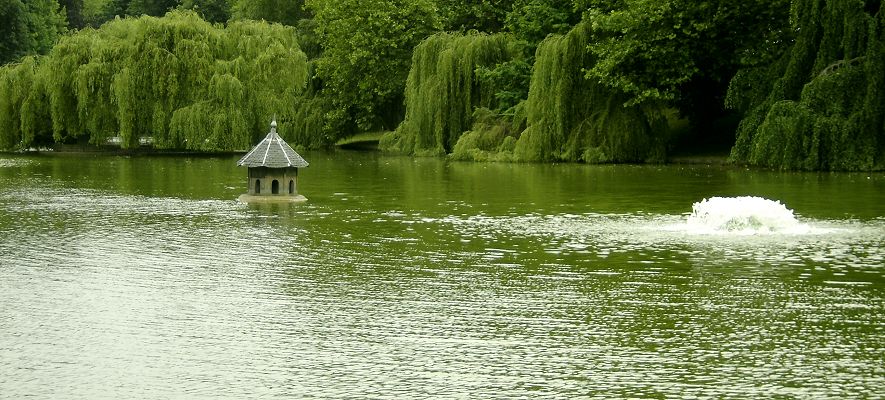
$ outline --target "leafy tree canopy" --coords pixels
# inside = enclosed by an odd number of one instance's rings
[[[359,129],[392,128],[402,119],[403,90],[409,69],[413,48],[425,38],[440,28],[435,7],[429,0],[307,0],[307,6],[315,13],[316,27],[324,53],[317,63],[317,74],[325,81],[324,94],[330,96],[335,107],[329,118],[334,122],[354,121]]]
[[[163,16],[164,14],[178,5],[178,0],[124,0],[123,2],[128,3],[126,10],[126,15],[137,16],[145,15],[154,16]]]
[[[84,25],[83,11],[84,1],[82,0],[59,0],[58,2],[66,11],[66,15],[69,28],[76,29],[81,29]]]
[[[494,88],[496,98],[498,99],[496,112],[505,112],[527,98],[531,79],[532,69],[538,44],[550,34],[565,34],[580,21],[580,14],[574,10],[574,6],[570,0],[517,0],[506,17],[504,28],[515,39],[512,43],[514,57],[490,67],[480,66],[479,71],[479,78]]]
[[[109,3],[109,0],[83,0],[82,16],[83,16],[85,26],[97,27],[107,20],[108,16],[107,4]]]
[[[207,150],[244,150],[266,131],[269,119],[275,114],[279,117],[282,132],[290,132],[298,96],[304,90],[308,74],[307,58],[298,48],[294,28],[254,21],[234,21],[223,28],[203,21],[195,13],[175,10],[162,17],[122,18],[102,25],[100,29],[86,29],[62,38],[46,57],[27,57],[20,63],[0,67],[0,148],[27,148],[35,144],[60,143],[91,143],[101,145],[113,138],[125,148],[137,147],[142,139],[150,137],[156,148]]]
[[[231,16],[231,4],[230,0],[181,0],[180,6],[182,9],[193,10],[205,20],[214,23],[222,23],[228,21]]]
[[[790,0],[749,0],[737,2],[729,0],[696,1],[686,0],[622,0],[614,3],[590,0],[585,17],[592,24],[596,37],[588,47],[599,60],[587,72],[588,78],[600,81],[629,95],[631,104],[662,100],[680,102],[682,111],[690,111],[692,106],[707,103],[721,104],[728,81],[740,66],[768,62],[777,55],[766,52],[775,43],[789,40],[790,33],[787,27]],[[697,89],[713,87],[713,92]]]
[[[777,44],[786,50],[778,62],[740,70],[731,82],[726,105],[744,113],[731,154],[733,161],[785,169],[828,170],[885,170],[885,18],[880,1],[832,0],[792,0],[791,24],[796,36],[793,42]]]
[[[233,0],[233,5],[232,14],[235,19],[241,19],[264,20],[270,22],[275,22],[291,26],[296,26],[300,20],[309,17],[309,12],[305,7],[304,0]]]
[[[447,31],[460,31],[464,32],[472,30],[491,33],[502,31],[504,26],[507,13],[512,9],[512,1],[504,0],[436,0],[443,29]]]
[[[42,54],[48,52],[64,30],[66,24],[64,12],[55,0],[30,0],[22,2],[21,0],[0,0],[0,34],[2,38],[0,42],[0,64],[4,64],[18,59],[23,56],[33,54]]]
[[[19,0],[0,0],[0,34],[4,38],[0,43],[0,63],[4,64],[20,57],[25,54],[30,46],[26,10],[24,4]]]
[[[511,11],[506,15],[505,26],[506,30],[512,33],[519,39],[532,44],[538,44],[550,34],[565,34],[580,21],[580,14],[575,9],[571,0],[518,0]]]

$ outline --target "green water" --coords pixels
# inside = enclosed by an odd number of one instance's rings
[[[300,173],[299,189],[309,200],[308,204],[250,206],[234,201],[246,188],[246,171],[235,167],[236,158],[130,157],[78,155],[30,156],[0,155],[0,398],[503,398],[877,398],[885,396],[885,182],[883,174],[805,174],[700,166],[617,166],[482,164],[390,157],[371,152],[304,153],[311,166]],[[685,223],[694,203],[713,196],[758,196],[780,201],[795,212],[802,230],[752,234],[699,230]]]

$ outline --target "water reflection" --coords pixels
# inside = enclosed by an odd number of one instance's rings
[[[224,159],[31,159],[0,162],[0,389],[9,398],[223,397],[228,398],[475,398],[788,397],[821,398],[882,397],[885,377],[882,365],[884,219],[839,219],[844,212],[787,202],[813,230],[808,235],[712,236],[691,233],[685,222],[692,203],[710,194],[709,180],[720,181],[723,188],[741,186],[727,169],[668,169],[526,165],[480,165],[347,154],[318,155],[300,179],[310,201],[301,205],[246,205],[233,201],[245,185],[244,172],[229,167]],[[792,187],[791,199],[850,187],[832,176],[815,181],[816,189],[782,176],[764,175],[745,189]],[[842,207],[853,215],[882,215],[882,205],[867,207],[865,197],[882,183],[870,183]],[[664,182],[659,187],[645,179],[650,175]],[[199,184],[209,177],[218,180],[206,187]]]

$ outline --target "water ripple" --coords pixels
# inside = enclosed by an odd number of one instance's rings
[[[473,215],[429,216],[406,210],[372,210],[314,204],[288,209],[253,208],[234,202],[120,195],[93,190],[44,188],[0,193],[4,224],[0,227],[0,388],[6,397],[75,398],[484,398],[751,398],[782,397],[823,398],[882,397],[885,384],[885,296],[882,291],[883,221],[802,221],[821,231],[799,236],[772,235],[729,238],[694,234],[678,229],[685,217],[648,214]]]

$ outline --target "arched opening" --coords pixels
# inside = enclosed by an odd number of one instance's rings
[[[261,190],[260,189],[260,180],[258,179],[255,180],[254,189],[254,194],[260,194]]]
[[[277,180],[273,180],[272,182],[272,186],[271,191],[272,189],[272,194],[279,194],[279,181]]]
[[[295,184],[294,180],[290,180],[289,183],[289,189],[288,193],[290,194],[294,194],[295,192]]]

